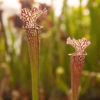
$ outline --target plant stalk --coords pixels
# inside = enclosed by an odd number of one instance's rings
[[[78,100],[79,90],[80,79],[81,75],[84,62],[85,56],[86,55],[75,55],[71,54],[70,57],[70,59],[71,63],[70,61],[71,65],[71,80],[72,94],[72,100]]]
[[[33,29],[29,30],[31,29],[27,30],[28,34],[27,35],[28,45],[29,53],[31,68],[32,82],[32,100],[39,100],[39,55],[40,41],[39,34],[38,30],[31,30]],[[30,32],[30,31],[34,33],[33,34],[31,33]]]

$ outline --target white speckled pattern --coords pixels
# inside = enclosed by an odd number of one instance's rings
[[[66,43],[72,45],[75,49],[75,53],[73,54],[80,55],[85,55],[86,54],[85,50],[87,46],[88,47],[91,43],[92,42],[88,41],[84,38],[78,40],[72,39],[72,41],[70,37],[68,38]]]
[[[46,15],[47,13],[47,9],[46,8],[42,10],[41,8],[37,8],[35,7],[31,10],[27,10],[29,9],[23,8],[21,11],[21,16],[20,17],[23,22],[25,30],[26,29],[30,29],[29,28],[36,29],[40,29],[43,27],[38,25],[37,26],[36,22],[39,17],[43,15]]]

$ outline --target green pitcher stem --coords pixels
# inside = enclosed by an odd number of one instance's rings
[[[34,33],[34,36],[33,36],[32,41],[31,40],[30,41],[28,41],[28,46],[29,46],[30,63],[31,63],[31,75],[32,75],[32,100],[39,100],[39,34],[37,30],[36,33]],[[30,41],[32,42],[30,43]]]

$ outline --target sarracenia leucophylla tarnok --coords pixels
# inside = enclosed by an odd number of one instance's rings
[[[67,44],[68,44],[72,45],[75,49],[75,53],[69,54],[70,58],[71,70],[71,81],[72,95],[72,100],[78,100],[79,90],[80,79],[81,75],[84,62],[85,58],[85,57],[87,54],[85,51],[86,47],[87,47],[91,44],[90,41],[88,41],[84,38],[78,40],[72,39],[71,41],[70,36],[67,40]]]
[[[47,14],[47,10],[46,8],[44,9],[34,7],[33,9],[29,10],[25,8],[24,7],[21,11],[21,13],[20,17],[23,22],[23,26],[26,31],[26,38],[28,45],[29,55],[31,67],[32,81],[32,100],[39,100],[39,60],[40,44],[40,31],[43,27],[36,24],[38,18],[42,16],[42,15],[46,15]]]

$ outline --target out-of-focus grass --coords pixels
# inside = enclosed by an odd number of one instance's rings
[[[68,53],[74,50],[70,47],[66,45],[66,38],[69,36],[76,38],[80,38],[84,37],[91,40],[91,45],[87,50],[88,55],[87,55],[84,66],[83,70],[83,74],[85,69],[89,73],[93,72],[97,73],[96,72],[100,73],[100,38],[100,27],[99,29],[100,23],[100,4],[99,0],[89,0],[88,4],[86,7],[82,7],[80,1],[80,5],[78,8],[70,7],[66,4],[66,0],[64,0],[62,11],[62,12],[59,18],[55,17],[54,13],[54,9],[51,7],[49,7],[50,10],[48,16],[39,24],[43,24],[44,28],[42,31],[41,38],[40,59],[40,88],[44,88],[45,95],[47,98],[53,94],[55,90],[63,92],[64,94],[69,93],[70,89],[70,73],[69,60]],[[30,70],[29,57],[28,53],[27,46],[24,35],[25,32],[21,28],[20,30],[16,29],[18,32],[15,31],[11,20],[9,20],[8,27],[6,29],[7,40],[11,39],[10,40],[10,45],[8,45],[8,50],[11,52],[6,52],[5,44],[5,40],[3,36],[4,35],[0,35],[0,63],[6,63],[9,65],[11,74],[10,84],[9,87],[13,89],[12,90],[17,88],[18,89],[22,88],[30,92],[31,90],[31,79]],[[91,75],[87,75],[82,74],[81,87],[82,85],[81,94],[81,95],[85,94],[92,86],[95,92],[96,90],[95,88],[99,87],[99,84],[98,86],[91,84],[94,82],[91,82],[92,79]],[[17,48],[21,51],[18,55],[16,52],[15,43],[20,35],[21,37],[21,44],[20,48]],[[100,83],[100,80],[93,79],[95,80],[92,80],[96,83]],[[0,33],[3,34],[3,33],[0,28]],[[59,72],[63,69],[62,73]],[[0,69],[1,71],[1,66]]]

